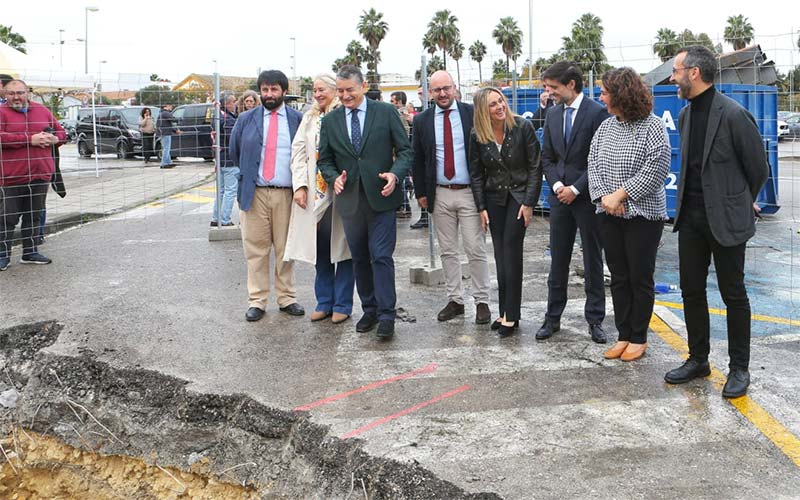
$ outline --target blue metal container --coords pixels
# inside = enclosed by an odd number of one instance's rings
[[[717,90],[735,100],[749,111],[755,118],[759,129],[770,166],[770,178],[756,199],[763,213],[774,213],[779,209],[778,200],[778,151],[777,128],[777,88],[773,86],[764,86],[724,84],[717,86]],[[662,118],[668,130],[672,150],[671,171],[665,183],[667,198],[667,210],[670,218],[674,217],[681,159],[680,154],[680,140],[678,128],[678,117],[680,111],[688,102],[678,97],[676,87],[672,85],[660,85],[652,88],[654,99],[654,114]],[[539,106],[539,99],[542,89],[526,89],[517,89],[517,113],[529,119]],[[549,208],[548,197],[550,190],[545,179],[543,183],[540,207]],[[599,101],[600,89],[596,87],[592,89],[584,89],[584,94]],[[511,89],[504,89],[504,93],[511,102]],[[541,130],[537,131],[541,141]]]

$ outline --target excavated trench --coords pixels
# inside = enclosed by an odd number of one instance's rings
[[[56,342],[61,326],[52,321],[0,330],[0,364],[3,372],[0,384],[0,464],[0,497],[19,500],[40,498],[149,499],[500,499],[493,493],[468,493],[414,463],[402,463],[365,454],[358,440],[341,440],[329,434],[327,427],[311,422],[307,415],[267,407],[244,395],[201,394],[187,389],[188,382],[149,370],[116,368],[87,356],[69,357],[41,351]]]

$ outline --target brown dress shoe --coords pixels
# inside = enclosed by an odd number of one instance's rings
[[[630,343],[620,357],[621,361],[632,361],[641,358],[644,354],[646,350],[647,344],[638,344]]]
[[[491,315],[490,310],[488,304],[482,303],[478,303],[476,309],[475,324],[485,324],[489,323],[491,319]]]
[[[438,313],[437,317],[438,321],[447,321],[464,314],[464,304],[459,304],[453,301],[451,301]]]
[[[630,343],[626,341],[619,341],[604,353],[604,359],[616,359],[620,357]]]
[[[329,317],[331,315],[328,312],[315,310],[310,316],[310,321],[315,322],[323,320]]]
[[[333,312],[331,320],[333,324],[337,324],[341,323],[349,318],[351,316],[346,314],[337,312]]]

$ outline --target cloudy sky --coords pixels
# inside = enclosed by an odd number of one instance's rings
[[[258,69],[277,68],[292,76],[292,53],[296,49],[297,75],[310,75],[329,70],[333,61],[342,56],[349,41],[357,38],[356,25],[363,10],[372,7],[383,13],[390,30],[380,48],[382,54],[381,73],[413,74],[420,64],[422,35],[435,11],[447,8],[456,16],[465,46],[479,39],[489,48],[483,71],[503,55],[490,34],[501,17],[513,16],[524,32],[524,54],[520,62],[528,57],[529,2],[525,0],[490,2],[400,0],[363,2],[323,2],[312,0],[296,2],[227,0],[215,8],[201,7],[200,2],[136,0],[124,2],[113,0],[42,0],[33,4],[13,3],[21,9],[3,6],[0,24],[9,25],[27,38],[31,69],[54,70],[60,68],[59,30],[63,28],[63,74],[84,74],[84,44],[75,40],[84,37],[85,6],[97,6],[99,11],[89,13],[89,73],[96,73],[102,59],[103,80],[120,73],[158,74],[178,81],[190,72],[213,73],[216,59],[220,74],[243,76],[254,75]],[[729,0],[721,3],[696,1],[640,2],[643,7],[630,8],[631,2],[608,0],[604,2],[576,0],[570,3],[535,2],[533,17],[533,57],[548,56],[561,46],[561,37],[568,34],[572,24],[582,13],[591,12],[603,19],[605,51],[612,65],[629,65],[645,72],[659,63],[650,50],[657,30],[665,26],[679,32],[686,28],[721,39],[727,16],[743,13],[755,28],[755,39],[783,71],[800,61],[800,55],[793,43],[800,28],[790,23],[800,23],[797,7],[769,8],[751,0]],[[466,57],[461,62],[462,75],[477,77],[477,65]]]

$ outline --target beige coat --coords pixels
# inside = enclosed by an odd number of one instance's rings
[[[292,159],[291,163],[293,191],[303,187],[307,187],[307,202],[305,210],[293,202],[284,259],[285,261],[296,260],[316,264],[316,240],[317,224],[324,214],[324,207],[314,207],[317,173],[316,162],[320,115],[316,106],[305,114],[300,124],[292,145]],[[331,263],[352,259],[345,237],[342,221],[335,209],[334,204],[332,216],[331,247]],[[329,199],[334,199],[331,191]]]

